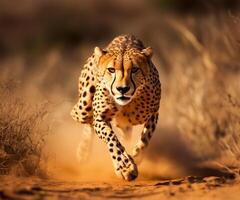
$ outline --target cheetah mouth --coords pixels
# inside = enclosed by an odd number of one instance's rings
[[[122,96],[117,98],[119,100],[125,101],[130,100],[130,97]]]
[[[120,97],[115,97],[115,102],[120,105],[122,106],[126,105],[131,101],[131,97],[123,96],[118,96]]]

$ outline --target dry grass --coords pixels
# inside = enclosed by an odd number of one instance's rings
[[[34,175],[42,173],[41,169],[43,160],[43,149],[45,136],[48,132],[44,130],[42,124],[45,117],[47,113],[46,105],[38,105],[34,106],[27,103],[20,95],[18,86],[13,80],[9,80],[6,82],[1,82],[0,87],[0,171],[2,174],[7,173],[13,173],[17,175]]]
[[[204,19],[196,19],[190,23],[173,20],[168,20],[171,27],[179,33],[184,51],[179,50],[175,51],[176,55],[172,62],[170,57],[165,58],[171,64],[171,72],[167,77],[170,81],[166,100],[171,107],[173,113],[175,113],[173,117],[183,138],[188,141],[197,156],[204,161],[215,161],[222,166],[239,169],[240,165],[239,161],[240,151],[240,103],[239,98],[240,94],[239,79],[240,68],[239,61],[239,54],[240,50],[239,39],[239,21],[235,21],[230,15],[220,15],[218,16],[208,16],[208,20]],[[217,26],[221,23],[221,27]]]

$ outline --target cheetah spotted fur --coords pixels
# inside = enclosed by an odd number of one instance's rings
[[[81,72],[79,79],[79,98],[78,103],[72,108],[71,115],[74,120],[83,124],[88,124],[97,135],[101,139],[106,143],[112,160],[116,175],[128,181],[133,180],[138,176],[137,163],[141,160],[144,150],[147,146],[153,134],[158,120],[158,116],[161,94],[161,86],[157,69],[151,61],[152,51],[151,47],[145,48],[142,42],[132,35],[122,35],[117,37],[104,49],[100,49],[99,47],[95,47],[93,55],[88,59]],[[143,124],[144,126],[139,140],[133,150],[132,157],[127,153],[124,147],[118,139],[112,128],[113,123],[125,133],[128,134],[133,126]]]

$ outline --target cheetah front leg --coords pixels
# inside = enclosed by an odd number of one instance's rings
[[[114,133],[111,126],[110,121],[106,121],[100,117],[98,117],[94,119],[94,127],[95,131],[100,139],[103,139],[106,144],[107,144],[108,148],[114,167],[116,175],[123,178],[124,179],[129,181],[133,180],[138,176],[138,172],[137,167],[130,155],[128,155],[124,148],[119,141],[117,137]]]
[[[133,150],[133,155],[132,153],[135,162],[139,164],[142,160],[144,152],[144,151],[149,143],[152,136],[156,127],[156,126],[158,119],[158,113],[154,113],[148,120],[145,124],[141,136],[140,140],[137,143]]]

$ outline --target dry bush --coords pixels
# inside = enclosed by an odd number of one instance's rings
[[[6,82],[2,81],[0,85],[0,172],[3,174],[12,172],[17,175],[31,175],[42,174],[42,167],[44,156],[43,151],[45,135],[48,133],[46,128],[42,128],[43,120],[47,113],[47,108],[45,104],[41,104],[34,106],[29,104],[21,97],[17,87],[18,86],[14,80],[10,80]]]
[[[188,141],[197,156],[204,161],[215,161],[222,166],[229,168],[239,168],[240,164],[239,160],[240,152],[240,103],[239,98],[240,94],[239,79],[240,72],[239,57],[240,48],[239,41],[239,21],[236,22],[230,15],[213,15],[208,17],[192,18],[189,20],[168,20],[171,27],[178,33],[180,37],[178,41],[181,48],[174,49],[174,54],[168,55],[164,58],[170,66],[170,72],[167,77],[168,82],[166,98],[168,102],[173,120],[177,126],[184,139]]]

